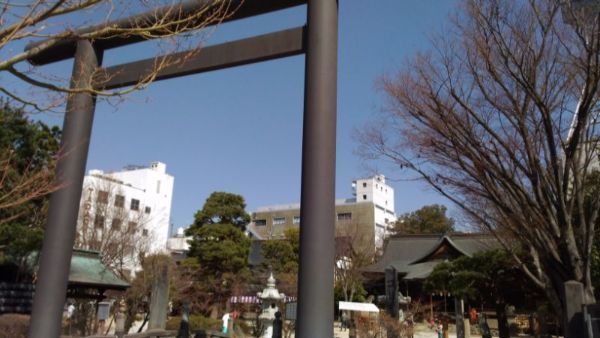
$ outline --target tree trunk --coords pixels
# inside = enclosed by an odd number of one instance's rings
[[[496,302],[496,312],[498,323],[499,334],[499,338],[510,338],[510,334],[506,312],[506,304],[503,302]]]

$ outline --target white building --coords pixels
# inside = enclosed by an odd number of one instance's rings
[[[190,247],[189,241],[194,238],[191,236],[186,236],[184,229],[180,227],[177,230],[176,234],[168,239],[167,244],[167,248],[171,255],[176,261],[180,261],[186,257]]]
[[[166,173],[166,164],[159,162],[152,162],[149,167],[129,166],[120,171],[106,172],[99,170],[90,170],[84,179],[82,197],[78,223],[78,246],[82,248],[104,251],[103,254],[108,254],[112,251],[119,250],[127,252],[130,257],[120,264],[125,265],[127,269],[137,269],[137,257],[140,252],[149,253],[166,252],[169,233],[170,216],[174,182],[174,177]]]
[[[356,203],[367,202],[372,202],[374,206],[374,221],[376,242],[380,246],[390,227],[397,219],[395,212],[394,188],[386,184],[385,176],[381,175],[377,175],[369,178],[355,180],[352,184],[353,190],[353,194],[356,199]]]

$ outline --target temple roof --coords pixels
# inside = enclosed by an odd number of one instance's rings
[[[101,260],[101,253],[97,251],[93,251],[77,249],[73,249],[69,274],[68,279],[68,289],[87,288],[92,288],[102,290],[126,290],[130,285],[117,276],[104,265]],[[37,265],[38,253],[34,253],[29,257],[28,262],[32,267]]]
[[[477,252],[499,248],[499,243],[493,236],[481,234],[467,234],[460,233],[456,234],[408,235],[401,235],[390,237],[384,247],[384,251],[382,256],[378,262],[363,269],[364,272],[383,273],[387,267],[394,267],[399,273],[404,275],[402,278],[406,280],[423,279],[429,275],[436,265],[445,260],[450,260],[462,256],[470,256]]]
[[[85,287],[118,290],[123,290],[128,288],[129,284],[118,277],[103,264],[99,252],[95,251],[80,250],[74,249],[71,261],[69,276],[69,287]]]

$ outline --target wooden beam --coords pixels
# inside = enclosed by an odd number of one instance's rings
[[[304,53],[304,26],[285,30],[203,48],[198,51],[187,51],[167,56],[176,60],[184,60],[178,63],[159,70],[154,80],[156,81],[232,67],[296,55]],[[156,62],[162,57],[158,57],[110,67],[103,70],[96,82],[95,87],[101,89],[113,89],[138,84],[156,71]]]

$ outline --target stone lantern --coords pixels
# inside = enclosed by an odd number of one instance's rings
[[[285,295],[277,290],[275,286],[277,282],[271,273],[267,281],[267,286],[262,292],[258,292],[257,295],[261,300],[261,314],[259,315],[259,319],[264,329],[262,336],[262,338],[271,338],[273,334],[273,323],[275,319],[275,314],[279,311],[277,303],[285,299]]]

